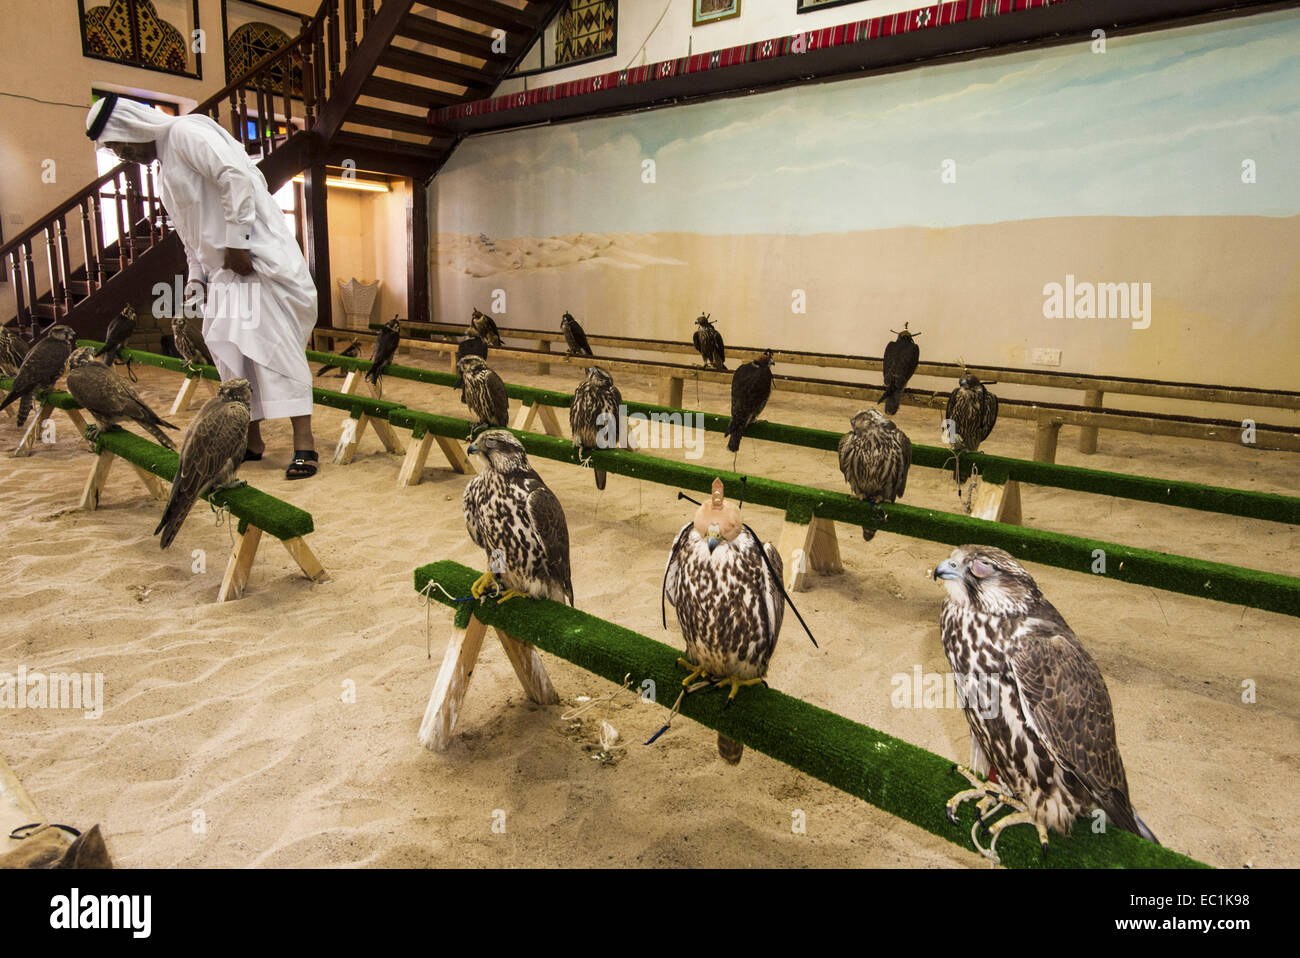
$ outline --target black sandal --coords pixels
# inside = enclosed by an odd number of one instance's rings
[[[308,478],[314,476],[317,472],[318,453],[311,450],[295,450],[294,458],[286,470],[286,479],[293,480]]]

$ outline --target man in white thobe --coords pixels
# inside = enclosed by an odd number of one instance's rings
[[[266,446],[259,427],[263,419],[289,418],[293,426],[295,455],[285,475],[293,480],[316,474],[317,459],[311,425],[313,380],[304,354],[317,318],[317,291],[301,251],[263,177],[240,144],[208,116],[192,114],[175,118],[136,101],[110,95],[94,104],[87,118],[87,136],[127,161],[160,163],[160,196],[188,259],[187,303],[202,303],[203,335],[223,380],[242,377],[250,382],[253,394],[247,458],[259,459]]]

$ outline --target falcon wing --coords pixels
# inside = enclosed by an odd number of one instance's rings
[[[1076,776],[1106,812],[1113,824],[1136,833],[1138,829],[1129,800],[1126,778],[1117,744],[1111,702],[1100,670],[1064,620],[1050,607],[1052,615],[1027,619],[1018,632],[1018,647],[1008,659],[1030,729],[1035,732],[1061,767]]]
[[[997,396],[986,390],[985,393],[986,401],[983,408],[982,429],[985,439],[992,431],[997,421],[999,408]]]
[[[491,423],[501,427],[507,426],[509,422],[509,404],[507,391],[504,382],[494,370],[488,370],[485,377],[485,385],[492,415]]]
[[[680,592],[681,559],[688,542],[693,523],[688,521],[681,529],[672,546],[666,567],[662,595],[667,598],[668,602],[676,607],[678,603]]]
[[[538,477],[529,481],[534,484],[526,501],[527,516],[541,540],[546,553],[546,566],[549,576],[562,583],[572,605],[572,595],[569,538],[566,519],[560,502],[551,490]]]
[[[575,320],[571,327],[574,338],[574,351],[592,358],[593,354],[584,330]]]

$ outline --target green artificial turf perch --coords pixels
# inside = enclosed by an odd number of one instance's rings
[[[965,808],[959,824],[950,824],[943,809],[948,798],[967,786],[964,779],[951,772],[953,761],[770,688],[755,686],[724,711],[722,692],[702,691],[683,696],[680,712],[685,716],[971,851],[971,811]],[[657,703],[667,710],[676,698],[683,674],[677,663],[680,650],[562,604],[543,600],[518,600],[500,604],[457,603],[427,584],[435,582],[452,597],[467,597],[478,572],[458,563],[443,560],[414,570],[414,588],[456,608],[457,626],[465,626],[470,615],[618,685],[630,674],[633,689],[653,689]],[[1094,835],[1088,819],[1082,819],[1069,837],[1053,833],[1046,857],[1032,828],[1010,828],[999,840],[998,850],[1004,866],[1027,868],[1196,868],[1206,865],[1116,828]],[[658,716],[644,721],[647,728],[659,721]]]

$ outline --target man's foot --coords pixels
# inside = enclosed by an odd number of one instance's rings
[[[314,476],[317,472],[318,454],[313,450],[295,450],[293,459],[286,470],[286,479],[292,480],[308,478]]]
[[[246,462],[251,461],[261,461],[263,457],[263,452],[254,452],[251,450],[246,449],[242,461]]]

